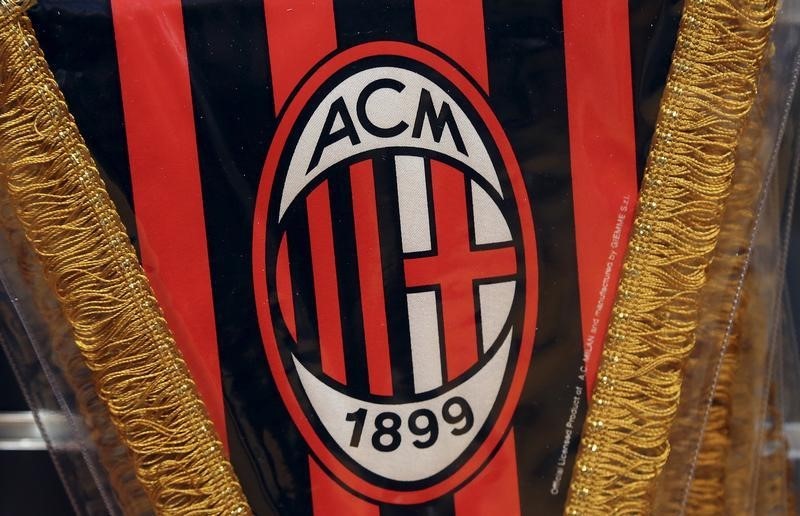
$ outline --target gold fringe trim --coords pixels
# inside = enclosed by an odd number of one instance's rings
[[[681,399],[676,418],[670,431],[670,454],[653,494],[653,509],[655,513],[721,514],[725,512],[725,489],[728,457],[731,449],[732,412],[735,399],[733,390],[742,354],[741,348],[748,345],[743,329],[749,324],[758,324],[756,311],[748,309],[752,276],[748,268],[755,218],[763,180],[766,174],[763,157],[764,108],[770,97],[767,93],[771,82],[770,66],[765,66],[759,81],[759,96],[751,111],[737,148],[735,172],[712,261],[708,269],[707,282],[700,293],[698,323],[695,346],[684,367]]]
[[[586,421],[566,508],[566,514],[648,514],[650,507],[650,491],[670,452],[668,436],[680,399],[681,369],[694,346],[699,293],[706,280],[706,269],[717,242],[724,205],[729,192],[735,161],[735,152],[745,120],[753,104],[758,75],[775,15],[775,0],[687,0],[649,157],[638,208],[592,402]]]
[[[93,379],[72,337],[72,330],[50,288],[46,283],[39,263],[24,235],[5,191],[0,187],[0,227],[13,249],[20,275],[31,293],[37,312],[46,328],[50,358],[68,383],[103,468],[107,474],[109,483],[119,505],[126,516],[144,516],[152,513],[152,507],[136,476],[131,459],[110,419],[107,407],[98,397]]]
[[[157,512],[164,514],[250,514],[250,509],[220,443],[119,218],[36,41],[29,19],[23,13],[33,2],[0,0],[0,187],[6,189],[20,221],[71,326],[81,352],[94,377],[99,397],[105,402],[121,439],[132,453],[136,474]]]

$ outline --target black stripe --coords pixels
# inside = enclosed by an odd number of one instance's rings
[[[401,506],[397,505],[382,505],[380,508],[380,516],[451,516],[455,514],[454,500],[452,496],[445,496],[425,504]]]
[[[267,150],[275,125],[269,69],[263,1],[211,2],[204,0],[183,0],[183,9],[209,247],[209,252],[223,382],[233,463],[256,514],[311,514],[308,472],[308,447],[294,427],[269,373],[256,316],[251,269],[252,222],[255,196]]]
[[[665,84],[677,35],[683,0],[630,0],[629,5],[629,16],[633,93],[637,167],[639,180],[641,181],[655,125],[661,98]]]
[[[376,194],[379,205],[378,214],[384,289],[386,301],[387,325],[389,335],[392,372],[393,393],[396,400],[412,398],[414,392],[413,371],[411,355],[410,335],[402,248],[394,154],[384,150],[373,162]]]
[[[334,12],[337,34],[337,41],[340,48],[344,49],[365,42],[383,40],[416,41],[416,25],[414,13],[413,0],[334,0]]]
[[[343,334],[347,383],[348,392],[357,397],[364,399],[369,395],[369,389],[362,306],[357,258],[351,188],[348,166],[335,166],[328,179],[334,230],[334,243],[338,281],[338,288],[343,326]]]
[[[106,0],[80,3],[48,0],[40,0],[28,13],[33,23],[40,44],[79,128],[99,168],[110,194],[135,245],[138,245],[135,221],[133,214],[133,200],[117,59],[110,3]]]
[[[559,494],[550,494],[575,393],[583,385],[578,375],[582,362],[582,342],[570,168],[562,11],[561,2],[556,0],[539,0],[523,3],[484,1],[489,64],[490,102],[506,131],[521,167],[529,194],[536,226],[539,264],[539,309],[533,359],[514,420],[521,505],[525,514],[561,514],[565,496],[584,415],[585,400],[580,397],[580,411],[574,428]]]

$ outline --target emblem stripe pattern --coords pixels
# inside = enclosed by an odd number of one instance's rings
[[[293,293],[293,308],[297,327],[296,354],[314,374],[321,375],[323,370],[320,329],[318,317],[320,300],[318,296],[326,294],[317,291],[314,287],[315,280],[313,268],[312,246],[308,211],[304,203],[299,203],[290,210],[291,215],[286,216],[285,228],[286,226],[290,276]]]
[[[367,160],[352,165],[350,170],[357,248],[358,264],[366,346],[366,353],[370,391],[372,394],[389,396],[393,394],[391,358],[385,294],[382,265],[382,251],[378,221],[378,209],[375,188],[375,180],[371,161]]]
[[[394,156],[392,150],[348,165],[335,165],[301,202],[290,205],[281,223],[286,232],[279,245],[276,275],[280,312],[290,319],[284,321],[306,365],[345,386],[354,395],[361,393],[405,399],[458,378],[477,363],[497,340],[512,308],[517,276],[516,252],[511,240],[474,245],[476,227],[470,224],[468,184],[475,185],[462,172],[437,160],[419,158],[423,180],[411,197],[417,213],[435,213],[427,218],[423,231],[436,235],[436,247],[427,251],[406,253],[402,241],[402,206],[408,199],[399,195],[401,170],[396,167],[410,156]],[[501,211],[495,207],[499,224],[505,224]],[[454,269],[460,274],[442,273]],[[409,311],[413,299],[414,314]]]
[[[369,383],[364,324],[357,253],[354,216],[350,178],[350,166],[343,164],[333,166],[329,179],[334,227],[334,241],[342,315],[345,343],[345,361],[348,391],[357,396],[365,396],[369,394]]]
[[[402,251],[402,238],[400,226],[399,205],[396,177],[396,159],[393,151],[383,150],[372,162],[375,173],[376,200],[381,208],[378,212],[378,220],[380,228],[380,243],[382,250],[382,267],[386,298],[387,324],[391,341],[390,349],[392,381],[394,396],[406,399],[414,393],[408,309],[406,295],[406,281],[403,268]]]
[[[336,269],[332,215],[328,183],[326,179],[310,193],[307,199],[310,246],[311,254],[308,258],[312,264],[314,289],[316,296],[316,304],[322,372],[342,384],[347,384],[339,294],[338,281],[339,276]]]

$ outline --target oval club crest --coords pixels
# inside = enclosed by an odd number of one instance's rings
[[[452,491],[481,469],[507,433],[531,359],[537,310],[537,261],[533,221],[521,172],[503,130],[480,91],[454,65],[430,51],[405,43],[377,42],[351,48],[328,59],[300,86],[282,114],[263,172],[255,211],[253,269],[261,332],[271,373],[293,420],[316,458],[334,477],[353,490],[372,500],[407,504],[422,503]]]

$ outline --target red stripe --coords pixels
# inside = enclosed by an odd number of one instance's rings
[[[326,180],[315,188],[308,196],[307,203],[312,268],[315,293],[322,369],[324,373],[342,384],[346,383],[345,361],[338,290],[338,278],[336,269],[331,210],[328,185]]]
[[[290,93],[297,85],[302,77],[321,59],[337,47],[332,0],[264,0],[270,63],[272,71],[272,85],[276,111],[280,110]]]
[[[488,92],[489,88],[488,70],[484,32],[483,0],[415,0],[416,26],[419,40],[428,44],[444,52],[466,70],[483,89]]]
[[[357,250],[357,258],[363,314],[369,384],[371,393],[378,395],[391,395],[393,391],[384,289],[378,223],[377,204],[372,165],[371,161],[362,161],[351,166],[351,181]]]
[[[587,367],[587,386],[590,394],[595,379],[605,332],[637,196],[637,187],[628,12],[628,2],[623,0],[592,2],[570,0],[563,3],[571,164],[582,319]],[[613,245],[615,228],[619,228],[616,250]],[[631,204],[627,210],[622,210],[626,196]],[[604,282],[608,285],[605,296],[601,296]]]
[[[415,9],[417,20],[417,30],[420,41],[431,45],[452,58],[473,76],[485,91],[489,93],[488,65],[486,53],[485,32],[482,0],[415,0]],[[501,452],[491,459],[481,473],[454,494],[457,515],[488,514],[507,514],[514,515],[520,513],[515,445],[512,430],[502,447]],[[492,507],[484,507],[487,499],[491,501]],[[496,509],[494,503],[500,504]]]
[[[350,516],[379,516],[380,512],[379,507],[353,495],[328,476],[317,463],[313,457],[309,456],[309,464],[313,514],[322,515],[340,514]]]
[[[521,513],[517,471],[514,433],[512,429],[504,440],[496,454],[482,471],[466,486],[455,495],[455,511],[458,516],[478,516],[492,514],[507,516],[513,516]]]
[[[224,443],[226,434],[207,246],[188,66],[180,0],[161,0],[156,10],[150,0],[112,0],[112,7],[137,225],[141,246],[142,262],[181,350],[217,430]]]
[[[293,291],[288,253],[288,245],[286,235],[284,235],[280,243],[276,267],[276,286],[278,301],[284,321],[292,339],[296,342],[297,338]]]

